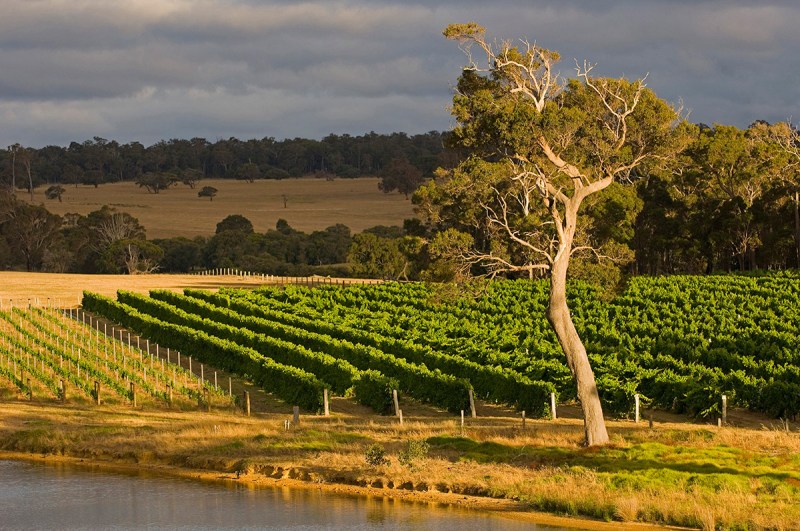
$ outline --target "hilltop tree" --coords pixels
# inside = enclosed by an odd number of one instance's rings
[[[202,179],[203,175],[201,171],[196,169],[188,168],[188,169],[180,171],[181,182],[189,187],[194,190],[198,182]],[[213,188],[212,186],[207,188]]]
[[[434,228],[451,229],[450,255],[458,257],[464,265],[489,276],[507,272],[531,274],[537,272],[549,273],[550,283],[547,317],[565,354],[583,411],[586,445],[599,445],[609,442],[602,408],[588,354],[573,323],[567,303],[567,276],[571,255],[584,251],[603,254],[604,249],[598,248],[580,207],[586,199],[617,182],[625,182],[657,170],[681,148],[677,112],[646,87],[643,80],[594,78],[591,64],[577,65],[575,79],[563,80],[554,70],[560,55],[523,40],[518,48],[509,42],[493,43],[486,39],[484,28],[471,23],[448,26],[443,35],[460,43],[470,60],[459,79],[452,110],[458,124],[451,135],[456,145],[473,153],[453,170],[439,172],[437,181],[422,187],[415,198],[424,217]],[[487,62],[480,67],[470,53],[476,47]]]

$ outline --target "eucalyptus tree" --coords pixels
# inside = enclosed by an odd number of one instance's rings
[[[526,40],[490,42],[481,26],[471,23],[447,26],[443,35],[460,43],[469,60],[459,79],[451,110],[458,124],[451,135],[457,146],[473,154],[454,169],[440,172],[437,181],[422,187],[417,197],[418,209],[429,223],[448,229],[455,242],[472,241],[470,246],[454,245],[452,251],[462,262],[491,276],[505,272],[549,274],[550,284],[547,317],[563,350],[576,386],[584,418],[585,444],[594,446],[609,442],[593,371],[585,348],[574,325],[567,302],[567,277],[571,256],[582,251],[604,253],[594,246],[590,227],[580,209],[585,200],[617,182],[629,182],[638,177],[663,168],[684,145],[679,113],[645,86],[644,80],[596,78],[591,63],[576,64],[574,77],[566,80],[555,70],[560,55]],[[475,230],[470,238],[463,238],[463,228],[470,226]]]
[[[696,165],[697,193],[719,204],[718,211],[722,212],[727,219],[718,220],[717,227],[725,230],[726,234],[721,235],[738,261],[740,270],[756,268],[756,251],[761,244],[760,229],[754,215],[754,206],[779,179],[781,153],[772,142],[767,141],[766,123],[757,122],[746,129],[740,129],[734,126],[715,124],[713,128],[703,128],[690,148]]]
[[[762,141],[774,147],[780,152],[780,156],[773,161],[779,176],[779,181],[784,188],[792,203],[793,216],[796,266],[800,268],[800,131],[789,122],[785,121],[770,125],[764,122],[758,122],[751,127],[757,137]]]

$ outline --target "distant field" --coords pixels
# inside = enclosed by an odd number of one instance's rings
[[[118,289],[145,293],[152,289],[164,289],[181,290],[188,287],[203,289],[215,289],[221,286],[256,286],[263,283],[258,277],[178,275],[157,274],[149,275],[95,275],[17,272],[0,271],[0,309],[7,309],[10,303],[16,306],[26,305],[28,298],[39,305],[45,305],[52,299],[59,307],[74,307],[80,304],[83,291],[87,290],[113,297]]]
[[[45,187],[36,188],[33,203],[44,204],[51,212],[61,215],[68,213],[86,214],[107,205],[128,213],[137,218],[146,229],[148,239],[182,236],[191,237],[213,235],[218,221],[232,214],[241,214],[252,222],[257,232],[264,232],[274,228],[278,219],[286,219],[293,228],[306,232],[323,229],[337,223],[345,224],[355,233],[376,225],[401,225],[404,219],[413,217],[413,206],[401,193],[386,194],[378,190],[379,178],[339,179],[328,181],[321,179],[262,180],[252,183],[234,180],[205,180],[194,190],[183,184],[157,194],[152,194],[130,182],[106,184],[96,188],[89,186],[67,186],[61,202],[44,198]],[[198,198],[197,193],[201,186],[212,186],[220,190],[212,202],[207,198]],[[20,191],[18,198],[26,200],[30,197]]]

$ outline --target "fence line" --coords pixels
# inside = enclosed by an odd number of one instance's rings
[[[214,268],[192,273],[193,275],[202,276],[235,276],[242,279],[249,279],[260,280],[265,283],[269,284],[284,285],[300,285],[312,287],[322,285],[338,285],[342,286],[355,285],[364,285],[381,283],[385,280],[377,279],[347,278],[334,278],[327,276],[312,275],[308,276],[285,276],[273,275],[242,270],[234,268]]]

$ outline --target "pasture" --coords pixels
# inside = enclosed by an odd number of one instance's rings
[[[401,225],[404,219],[413,217],[413,205],[400,193],[385,194],[378,189],[379,178],[337,179],[330,181],[314,178],[277,180],[259,180],[252,183],[236,180],[203,180],[193,189],[181,184],[155,195],[131,182],[104,184],[96,188],[92,186],[67,186],[61,202],[44,198],[45,186],[34,190],[33,204],[42,204],[55,214],[77,213],[85,215],[106,205],[136,217],[146,230],[148,239],[206,236],[214,235],[217,222],[232,214],[241,214],[252,222],[256,231],[261,233],[274,228],[278,219],[286,219],[295,230],[311,232],[339,223],[347,225],[354,234],[376,225]],[[213,200],[198,197],[198,191],[204,186],[212,186],[219,191]],[[19,191],[18,198],[29,201],[31,196]]]

